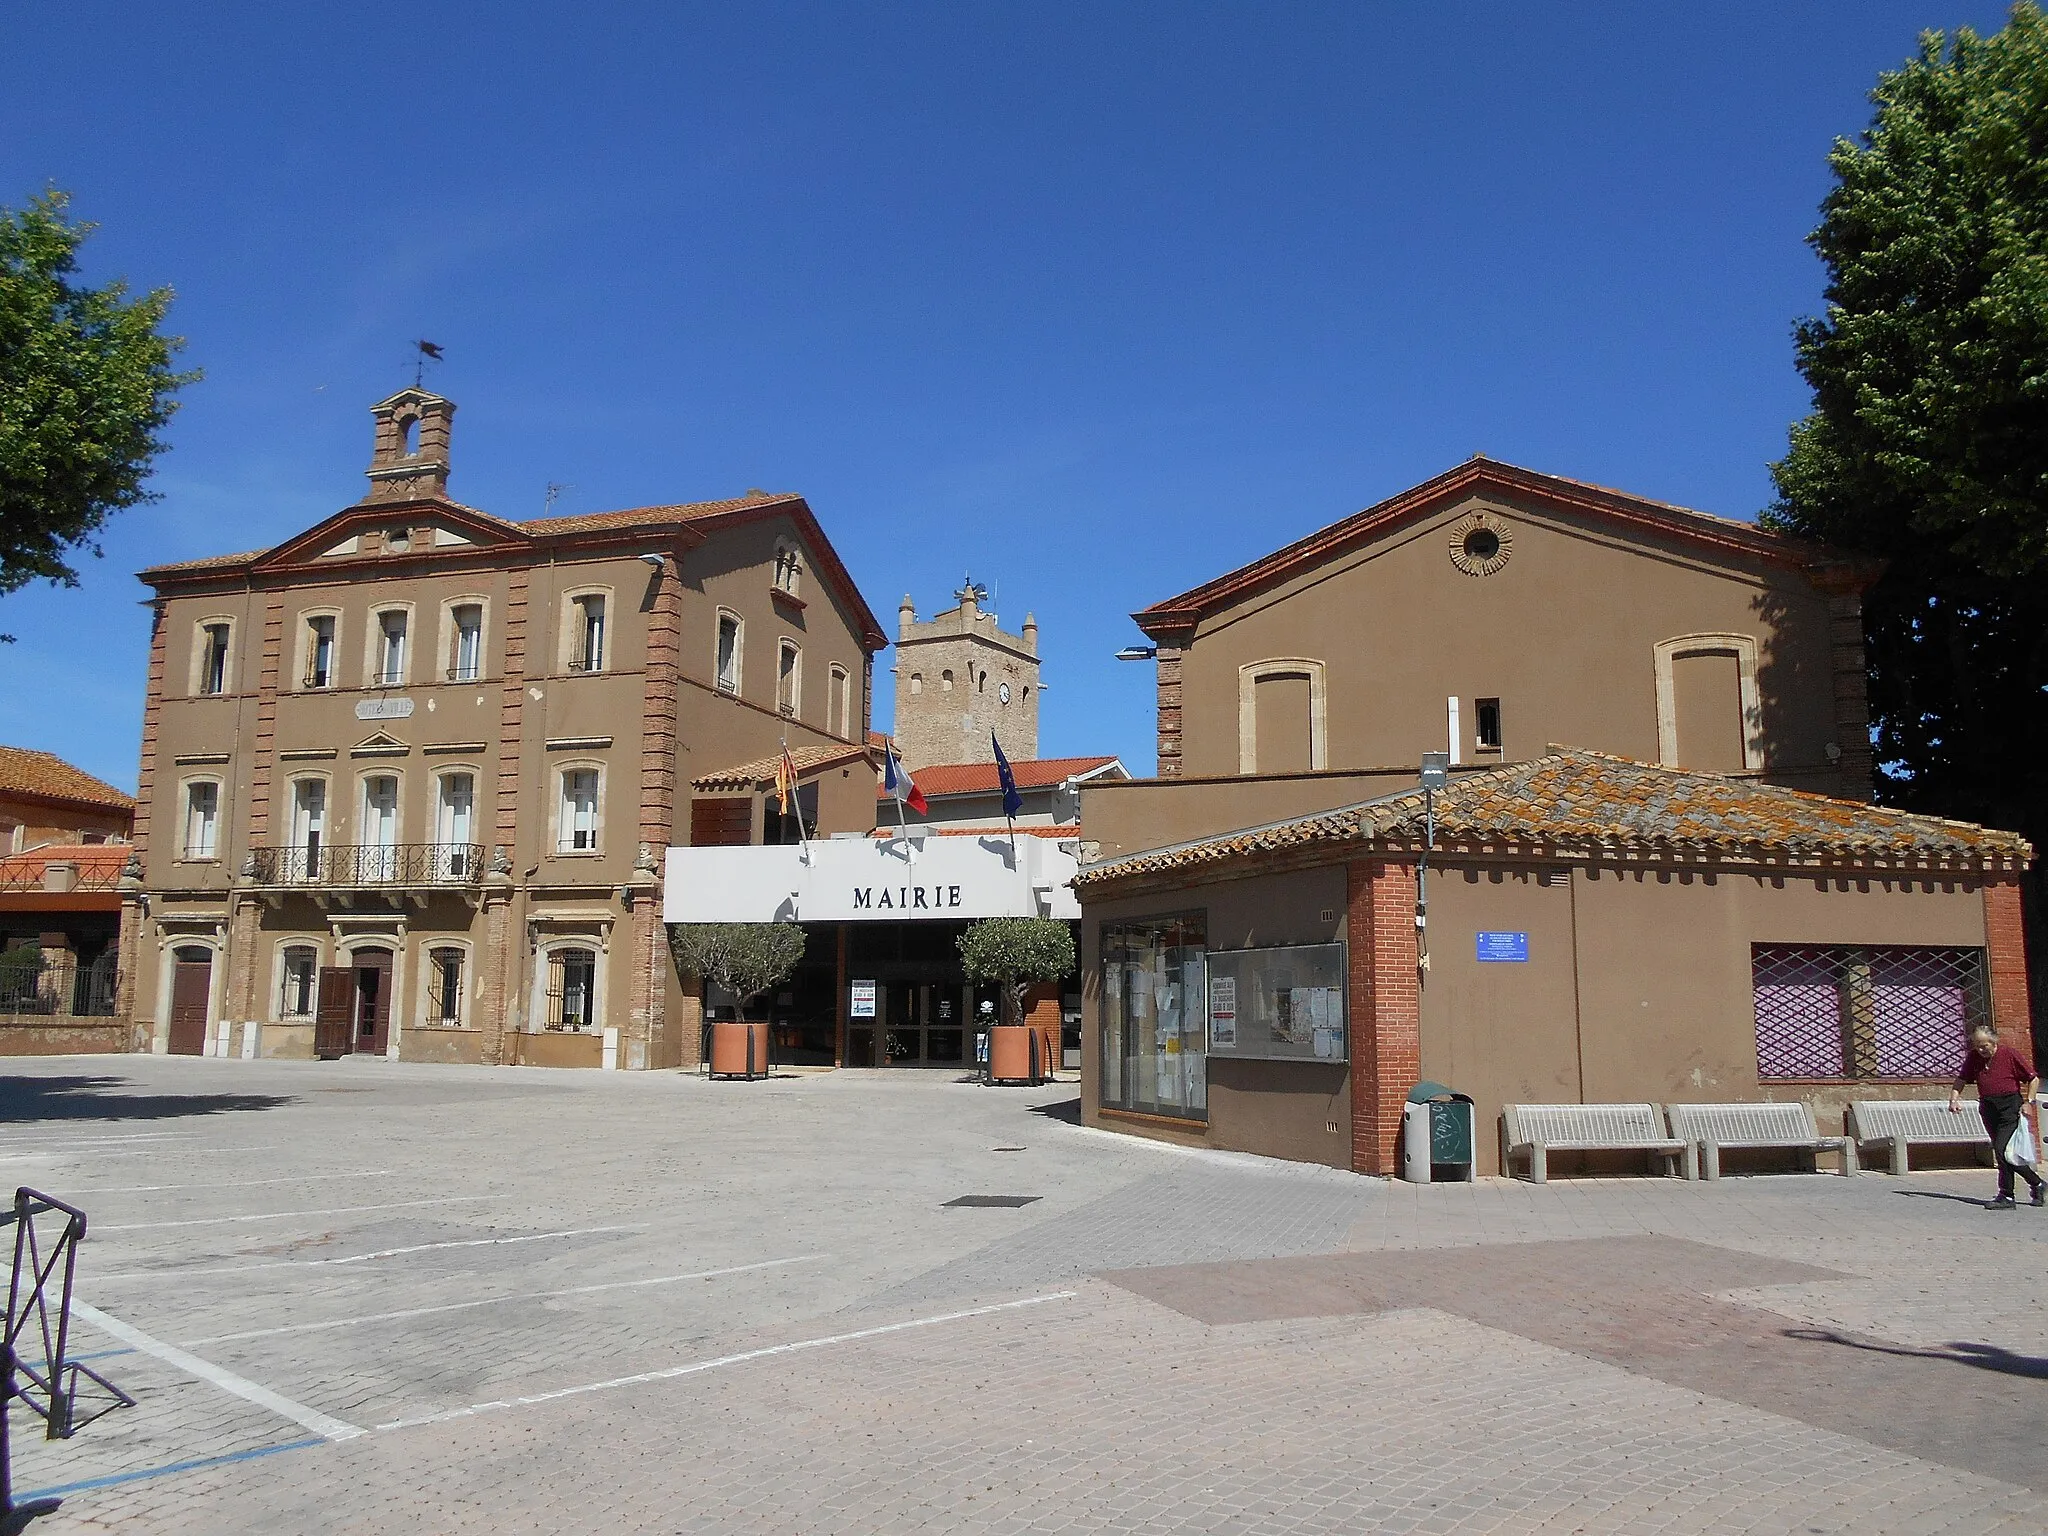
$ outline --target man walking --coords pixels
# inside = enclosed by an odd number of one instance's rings
[[[2022,1103],[2034,1104],[2038,1085],[2032,1065],[2001,1041],[1996,1029],[1987,1023],[1971,1028],[1965,1060],[1952,1086],[1948,1106],[1950,1113],[1961,1113],[1963,1087],[1972,1083],[1977,1085],[1980,1117],[1991,1140],[1998,1169],[1998,1193],[1986,1209],[2005,1210],[2014,1209],[2014,1173],[2023,1176],[2031,1190],[2031,1203],[2038,1208],[2048,1203],[2048,1187],[2030,1165],[2010,1163],[2007,1156],[2008,1142],[2021,1123]]]

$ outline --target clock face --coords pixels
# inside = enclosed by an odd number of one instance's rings
[[[1007,681],[999,685],[998,694],[999,702],[1006,705],[1010,699],[1010,688]]]

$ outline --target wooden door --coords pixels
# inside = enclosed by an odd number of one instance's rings
[[[193,948],[176,951],[171,992],[168,1050],[171,1054],[203,1055],[206,1043],[212,962],[211,950]]]
[[[323,967],[319,973],[314,1045],[316,1055],[323,1060],[337,1059],[351,1051],[355,983],[353,972],[348,968]]]
[[[393,971],[392,954],[385,950],[362,950],[354,954],[354,1011],[353,1048],[356,1053],[383,1055],[387,1048]]]

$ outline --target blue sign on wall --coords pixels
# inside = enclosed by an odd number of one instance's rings
[[[1520,931],[1479,931],[1476,935],[1476,959],[1480,962],[1527,962],[1529,958],[1528,933]]]

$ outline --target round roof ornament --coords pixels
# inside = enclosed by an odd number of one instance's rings
[[[1479,510],[1459,519],[1450,530],[1449,556],[1454,566],[1465,574],[1477,577],[1490,576],[1504,567],[1512,555],[1513,535],[1505,522],[1495,514]]]

